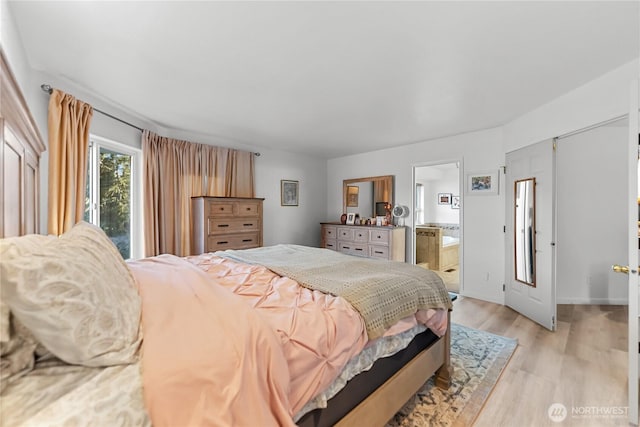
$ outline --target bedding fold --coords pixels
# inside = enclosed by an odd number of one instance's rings
[[[295,414],[310,400],[331,384],[351,358],[358,354],[367,343],[365,325],[357,311],[344,299],[302,287],[292,279],[281,277],[264,267],[237,262],[208,253],[186,258],[192,263],[204,271],[211,280],[212,285],[224,288],[235,294],[259,313],[279,338],[283,353],[289,367],[290,379],[289,401]]]
[[[245,250],[216,251],[215,255],[245,263],[265,266],[278,275],[291,278],[306,288],[345,298],[364,318],[369,339],[373,340],[384,335],[385,331],[402,319],[415,314],[420,310],[433,309],[448,309],[452,307],[451,300],[441,278],[434,272],[405,263],[370,259],[346,255],[331,250],[286,244]]]
[[[128,262],[142,296],[142,325],[144,336],[142,355],[143,388],[145,405],[154,426],[185,426],[190,425],[245,426],[268,425],[293,426],[291,406],[288,399],[290,378],[289,370],[278,338],[261,316],[238,297],[222,287],[213,285],[205,273],[184,259],[171,255],[161,256]]]

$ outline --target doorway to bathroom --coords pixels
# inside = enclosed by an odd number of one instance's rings
[[[433,270],[442,278],[449,291],[459,293],[461,289],[460,258],[461,220],[460,161],[414,166],[414,198],[415,202],[414,211],[414,256],[415,264],[423,268]]]

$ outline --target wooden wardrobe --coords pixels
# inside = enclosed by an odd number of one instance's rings
[[[1,72],[0,77],[0,180],[0,200],[3,205],[0,209],[0,238],[28,234],[39,233],[39,169],[40,155],[45,149],[45,145],[26,103],[21,91],[5,57],[4,51],[0,49]]]

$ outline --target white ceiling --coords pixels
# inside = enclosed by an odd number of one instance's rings
[[[163,127],[221,137],[249,145],[303,153],[330,158],[499,126],[639,56],[639,1],[460,2],[310,2],[206,2],[151,1],[135,2],[14,2],[9,2],[31,67],[70,82],[123,109]]]

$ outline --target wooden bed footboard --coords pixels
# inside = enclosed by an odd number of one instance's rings
[[[435,380],[435,385],[440,388],[444,389],[448,389],[451,384],[453,372],[453,368],[450,362],[451,340],[451,312],[449,311],[447,315],[448,319],[447,324],[447,330],[445,335],[439,340],[444,341],[444,363],[437,369]]]
[[[384,426],[423,385],[429,378],[435,374],[435,384],[440,388],[447,388],[451,385],[452,367],[450,363],[451,321],[449,312],[448,317],[448,327],[446,333],[429,347],[418,354],[414,358],[338,422],[337,427]]]

